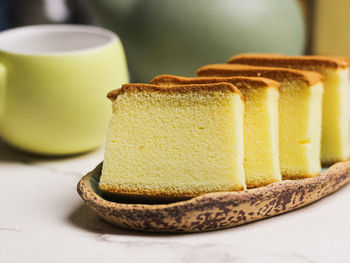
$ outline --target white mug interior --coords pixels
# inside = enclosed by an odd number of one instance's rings
[[[116,41],[117,37],[115,34],[110,31],[95,26],[73,25],[34,25],[7,30],[0,33],[0,50],[5,52],[29,55],[52,55],[65,53],[87,51],[106,46]]]

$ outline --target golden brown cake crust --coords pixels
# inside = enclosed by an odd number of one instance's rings
[[[150,197],[159,199],[176,198],[174,199],[183,198],[188,198],[193,197],[207,193],[205,192],[195,192],[191,191],[183,192],[185,191],[179,192],[172,192],[162,191],[158,189],[151,190],[149,189],[126,189],[121,187],[104,185],[99,184],[98,188],[105,194],[110,195],[119,195],[128,196],[134,198],[148,198]],[[244,186],[238,185],[234,185],[229,189],[224,190],[227,191],[241,191],[245,190]]]
[[[322,161],[321,159],[322,166],[325,167],[329,167],[334,164],[340,162],[346,161],[350,161],[350,156],[347,157],[343,159],[332,160],[326,161]]]
[[[245,77],[241,76],[231,77],[202,77],[198,78],[192,77],[184,77],[172,75],[161,75],[154,78],[150,83],[158,85],[165,84],[185,85],[188,84],[208,84],[215,83],[226,82],[230,83],[234,85],[238,88],[252,87],[253,88],[271,88],[279,89],[280,83],[271,79],[258,77]]]
[[[317,172],[319,173],[310,174],[302,173],[297,174],[299,173],[282,173],[282,176],[283,180],[297,180],[302,179],[315,177],[320,175],[321,172]]]
[[[241,74],[245,76],[270,78],[279,81],[283,81],[286,79],[297,79],[305,83],[310,86],[315,85],[323,80],[323,76],[315,71],[298,70],[286,68],[270,67],[255,66],[236,64],[212,64],[204,66],[197,70],[197,76],[201,77],[206,76],[227,77],[232,76],[236,76]]]
[[[279,54],[250,53],[246,54],[243,54],[231,57],[226,63],[244,64],[253,65],[280,66],[293,67],[293,66],[302,68],[303,67],[313,67],[311,66],[324,67],[338,69],[343,69],[349,67],[350,61],[347,57],[335,56],[286,56]]]
[[[107,97],[113,101],[120,95],[125,92],[158,92],[177,93],[198,92],[202,91],[211,92],[216,91],[236,93],[240,96],[243,101],[243,96],[239,90],[233,84],[229,83],[217,83],[215,84],[203,84],[183,85],[179,85],[168,87],[161,86],[157,85],[145,84],[125,84],[119,89],[114,90],[108,93]]]
[[[268,185],[272,183],[278,182],[282,181],[276,178],[272,178],[268,180],[266,180],[263,182],[246,182],[247,189],[257,188],[259,187],[263,187]]]

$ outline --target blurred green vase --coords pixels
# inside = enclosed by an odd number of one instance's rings
[[[121,38],[124,44],[133,82],[147,82],[158,74],[175,74],[187,76],[193,76],[197,68],[205,64],[223,62],[233,55],[246,52],[271,52],[298,55],[304,51],[305,37],[303,15],[297,0],[157,0],[89,0],[89,5],[96,20],[103,26],[115,31]]]

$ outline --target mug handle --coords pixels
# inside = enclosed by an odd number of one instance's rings
[[[0,125],[1,123],[2,116],[3,114],[5,101],[6,77],[6,67],[2,64],[0,62]]]

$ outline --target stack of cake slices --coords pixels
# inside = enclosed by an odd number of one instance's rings
[[[299,56],[293,57],[274,54],[246,54],[232,57],[226,64],[214,64],[201,67],[197,72],[197,77],[185,77],[170,75],[157,76],[148,84],[126,84],[121,88],[110,92],[107,97],[113,101],[113,115],[107,136],[106,151],[99,186],[100,190],[106,194],[145,198],[185,198],[211,192],[236,191],[263,186],[286,179],[301,179],[320,175],[322,165],[329,165],[349,158],[348,89],[349,59],[343,57],[325,56]]]

